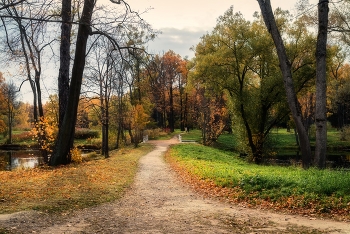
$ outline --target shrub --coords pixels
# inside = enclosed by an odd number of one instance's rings
[[[54,143],[58,131],[58,127],[56,122],[50,118],[40,117],[39,121],[35,123],[30,133],[32,137],[32,139],[37,141],[39,144],[41,149],[46,151],[48,152],[52,151],[52,147]]]
[[[143,134],[144,135],[148,135],[149,139],[155,139],[159,137],[160,135],[161,129],[157,128],[153,129],[145,130]]]
[[[77,148],[74,148],[70,150],[70,153],[72,162],[79,163],[81,163],[83,159],[82,160],[82,155],[81,151]]]
[[[75,139],[82,139],[95,138],[99,138],[99,132],[94,130],[92,130],[85,128],[78,128],[77,130],[76,128],[75,135]]]
[[[350,126],[345,126],[341,129],[340,134],[340,141],[346,141],[350,140]]]
[[[90,140],[90,144],[95,146],[99,148],[103,147],[102,146],[102,139],[100,138],[94,138]]]
[[[316,124],[312,124],[310,127],[309,131],[309,135],[311,139],[316,139]],[[331,129],[332,127],[330,122],[327,122],[327,129]]]
[[[23,132],[18,134],[14,134],[12,137],[13,141],[16,142],[30,141],[32,140],[32,136],[31,132],[27,131],[25,132]]]

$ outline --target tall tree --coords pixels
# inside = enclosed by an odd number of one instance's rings
[[[318,168],[322,169],[325,167],[327,146],[327,115],[326,117],[327,109],[326,97],[327,85],[326,59],[327,45],[328,23],[328,14],[329,10],[328,5],[328,0],[320,0],[318,4],[318,33],[316,51],[316,111],[315,115],[316,129],[316,138],[315,159],[315,163]]]
[[[74,138],[75,126],[77,118],[77,111],[78,107],[81,88],[82,81],[86,58],[85,53],[86,53],[87,41],[91,31],[91,22],[93,11],[95,4],[95,0],[85,0],[83,9],[78,30],[76,47],[75,54],[75,58],[72,70],[72,75],[69,92],[68,103],[61,127],[60,127],[53,154],[50,158],[50,165],[54,165],[65,164],[70,163],[71,159],[70,152],[73,146]]]
[[[180,130],[183,131],[188,127],[186,119],[187,119],[187,110],[186,108],[187,104],[186,99],[187,93],[185,89],[187,83],[188,71],[187,67],[188,61],[189,60],[185,59],[180,62],[179,70],[179,74],[180,73],[177,78],[179,94],[180,116]]]
[[[106,158],[109,157],[109,147],[108,143],[109,139],[110,106],[110,102],[113,94],[114,88],[113,84],[118,77],[118,74],[116,74],[116,70],[118,67],[118,62],[121,62],[114,55],[114,54],[118,55],[118,53],[114,53],[113,48],[107,38],[101,38],[98,43],[95,43],[89,57],[90,59],[88,69],[90,74],[87,76],[88,82],[85,83],[86,87],[88,91],[93,97],[98,99],[99,101],[97,108],[94,108],[98,114],[99,118],[102,128],[102,153]],[[120,59],[120,56],[117,57]]]
[[[163,55],[164,73],[163,71],[165,82],[166,80],[166,88],[168,92],[169,101],[168,114],[168,121],[170,132],[174,132],[175,128],[175,123],[174,102],[174,89],[175,81],[180,74],[179,73],[180,60],[180,56],[175,54],[173,51],[168,51]]]
[[[155,107],[153,111],[152,117],[155,121],[156,122],[158,127],[160,127],[164,129],[166,128],[166,111],[165,88],[164,90],[165,85],[165,81],[162,74],[163,72],[163,65],[161,57],[157,54],[148,65],[147,70],[149,78],[149,95],[151,98],[151,102],[153,102]]]
[[[7,55],[10,56],[5,58],[13,59],[21,65],[20,68],[21,75],[26,74],[26,80],[22,82],[28,81],[32,90],[33,96],[33,111],[35,122],[44,115],[42,104],[42,67],[45,62],[43,58],[51,58],[49,57],[45,57],[45,52],[55,41],[55,35],[53,32],[49,32],[50,29],[47,24],[51,17],[47,12],[51,11],[53,4],[47,4],[46,2],[38,1],[39,2],[31,3],[23,2],[20,4],[6,9],[6,13],[2,14],[1,18],[4,28],[4,36]]]
[[[13,82],[9,82],[0,87],[2,88],[1,92],[3,93],[4,100],[6,107],[7,123],[8,131],[7,129],[8,140],[7,144],[12,144],[12,132],[14,121],[15,115],[15,111],[19,103],[17,102],[18,96],[18,89],[14,84]]]
[[[217,24],[213,32],[204,36],[196,48],[195,66],[191,70],[190,74],[191,80],[195,80],[208,89],[214,89],[218,93],[226,91],[231,114],[238,137],[241,137],[242,149],[251,156],[251,159],[257,163],[261,162],[268,149],[267,145],[271,129],[283,120],[288,114],[280,71],[278,65],[278,56],[273,52],[274,45],[260,17],[252,23],[244,19],[241,13],[233,13],[233,7],[217,20]],[[305,43],[308,35],[300,37],[291,33],[288,37],[289,41],[289,51],[295,59],[293,66],[298,78],[299,88],[302,89],[304,84],[310,79],[309,70],[313,70],[307,64],[310,54]],[[287,22],[286,13],[280,10],[280,22]],[[285,26],[286,31],[291,30]],[[301,52],[298,48],[303,48]]]
[[[311,148],[310,143],[307,132],[303,124],[302,114],[297,98],[292,77],[291,64],[287,55],[285,46],[276,22],[275,17],[273,13],[270,0],[258,0],[262,15],[266,26],[273,39],[277,52],[283,77],[284,83],[287,99],[298,134],[302,156],[302,160],[303,168],[309,168],[311,165]]]
[[[347,115],[349,104],[349,99],[345,97],[349,96],[350,90],[348,87],[350,75],[350,65],[345,61],[346,57],[345,53],[341,52],[339,47],[333,49],[329,50],[327,54],[328,59],[335,51],[334,59],[332,59],[329,67],[329,85],[327,85],[327,95],[330,106],[329,105],[329,110],[332,114],[332,117],[330,118],[332,125],[337,127],[338,130],[342,130],[344,126],[350,123],[347,117]]]
[[[79,22],[74,61],[72,70],[69,90],[68,103],[65,112],[62,124],[59,130],[58,137],[50,162],[51,165],[66,164],[71,161],[69,153],[73,146],[75,126],[77,119],[77,109],[81,90],[82,80],[86,59],[86,53],[91,51],[87,49],[87,43],[89,36],[97,35],[95,38],[97,41],[99,37],[107,37],[113,46],[113,50],[120,52],[124,49],[134,49],[135,45],[125,46],[120,46],[118,39],[120,33],[114,34],[116,28],[121,29],[128,30],[127,23],[135,22],[140,24],[140,21],[135,21],[135,17],[139,19],[138,15],[131,10],[129,5],[124,1],[111,1],[114,3],[124,3],[126,10],[125,14],[118,14],[121,12],[115,12],[114,9],[108,9],[104,7],[100,7],[95,10],[96,1],[90,0],[85,0],[81,16]],[[142,21],[142,28],[145,30],[151,30],[148,24]],[[97,15],[94,19],[94,26],[91,25],[93,13]],[[119,15],[119,20],[114,16]],[[98,14],[102,12],[103,17]],[[127,17],[129,13],[131,16]]]
[[[181,56],[170,50],[165,53],[162,57],[156,57],[152,64],[153,64],[152,69],[154,73],[150,76],[150,81],[152,88],[151,92],[153,96],[154,102],[156,103],[157,109],[156,114],[160,111],[162,115],[160,119],[163,124],[163,127],[168,127],[170,132],[173,132],[175,128],[176,114],[176,105],[180,105],[175,101],[175,93],[179,92],[183,92],[181,87],[184,80],[187,75],[187,70],[185,66],[184,62]],[[178,101],[182,100],[182,96]]]
[[[61,32],[60,55],[60,64],[58,80],[59,114],[59,126],[61,126],[68,101],[69,87],[70,61],[71,57],[70,55],[71,39],[71,35],[72,23],[71,25],[72,17],[72,0],[62,0],[61,13],[62,22],[61,25]]]

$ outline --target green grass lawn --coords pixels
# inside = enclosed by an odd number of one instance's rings
[[[306,209],[311,210],[317,213],[326,213],[345,212],[350,210],[350,171],[340,170],[320,170],[314,169],[306,170],[296,167],[262,166],[250,164],[239,158],[237,154],[200,145],[186,144],[172,146],[169,156],[182,168],[200,179],[212,181],[218,186],[228,188],[237,189],[241,192],[236,199],[240,199],[255,204],[268,201],[277,206],[296,209]]]
[[[298,147],[296,141],[295,135],[293,129],[289,132],[285,129],[273,129],[270,134],[270,140],[269,144],[270,150],[274,151],[276,155],[295,155],[298,150]],[[345,149],[350,147],[350,141],[340,141],[340,132],[335,129],[330,129],[327,134],[327,146],[328,150],[331,154],[335,154],[339,153]],[[223,133],[218,139],[215,147],[224,150],[237,151],[237,140],[234,134]],[[313,148],[315,144],[315,139],[311,139],[310,142]]]
[[[191,130],[187,132],[181,132],[181,136],[183,140],[190,140],[192,141],[201,142],[202,138],[202,134],[201,130],[195,129],[196,130]]]
[[[289,133],[286,129],[275,129],[271,131],[271,137],[276,148],[280,147],[289,148],[297,148],[296,139],[293,129]],[[327,146],[330,148],[336,148],[349,147],[350,145],[350,141],[341,141],[340,138],[340,132],[333,128],[329,128],[327,134]],[[313,147],[315,144],[315,139],[312,135],[310,138],[310,142]]]

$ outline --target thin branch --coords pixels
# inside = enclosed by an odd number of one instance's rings
[[[0,6],[0,10],[6,9],[17,5],[18,4],[22,3],[23,2],[27,0],[20,0],[17,2],[13,2],[9,4],[5,5],[4,4],[1,8]]]

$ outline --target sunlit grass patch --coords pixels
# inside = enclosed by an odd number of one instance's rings
[[[261,204],[268,202],[278,208],[301,209],[306,209],[312,212],[319,213],[337,213],[346,214],[350,218],[349,214],[350,208],[350,171],[340,170],[320,170],[316,169],[304,170],[298,167],[262,166],[248,163],[239,158],[237,154],[222,151],[200,145],[186,144],[172,146],[169,156],[181,167],[201,180],[206,180],[211,181],[220,187],[234,189],[242,192],[239,194],[235,193],[236,198],[233,200],[242,200],[251,204]]]
[[[189,140],[194,141],[201,142],[202,138],[202,137],[201,133],[202,134],[201,130],[191,130],[187,132],[182,132],[181,135],[182,139],[185,140]]]
[[[139,158],[151,150],[153,146],[147,145],[143,145],[138,148],[128,148],[117,151],[112,151],[110,155],[111,157],[107,159],[97,157],[93,160],[86,161],[82,163],[54,168],[39,168],[27,170],[4,171],[0,171],[0,213],[9,213],[22,210],[35,209],[43,211],[62,211],[82,208],[116,200],[122,195],[126,188],[130,186],[136,172]]]

